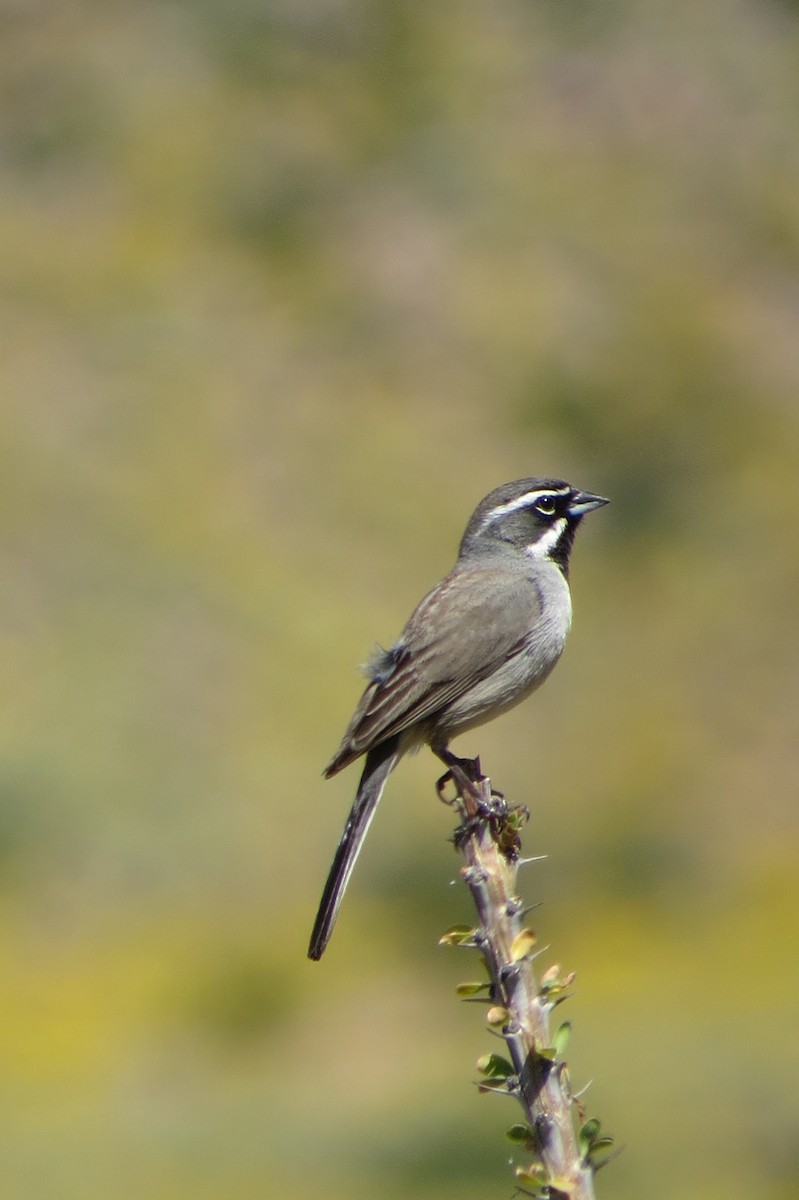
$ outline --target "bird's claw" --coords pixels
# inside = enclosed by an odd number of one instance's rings
[[[439,798],[448,805],[453,805],[462,799],[468,799],[472,806],[483,806],[483,789],[479,786],[485,779],[482,773],[479,759],[459,758],[447,751],[440,756],[448,766],[448,770],[437,781],[436,788]],[[451,800],[442,793],[450,782],[455,786],[456,794]]]

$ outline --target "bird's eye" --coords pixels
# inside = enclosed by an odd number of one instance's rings
[[[553,496],[549,495],[544,495],[537,500],[534,506],[539,513],[546,516],[553,516],[556,510],[555,500]]]

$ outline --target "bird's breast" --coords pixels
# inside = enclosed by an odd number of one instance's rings
[[[561,570],[552,564],[546,564],[546,569],[540,569],[531,574],[530,581],[537,591],[540,603],[540,614],[528,633],[529,652],[534,661],[540,661],[543,665],[550,663],[549,670],[556,663],[562,651],[572,623],[572,606],[569,586]]]
[[[436,722],[437,729],[448,738],[491,720],[519,703],[544,682],[556,664],[561,654],[571,625],[572,609],[568,583],[559,569],[552,564],[539,564],[527,578],[528,585],[535,591],[538,601],[531,624],[508,655],[490,672],[449,704],[438,716]]]

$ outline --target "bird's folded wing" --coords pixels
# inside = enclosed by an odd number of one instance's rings
[[[374,745],[428,719],[483,680],[524,647],[542,608],[538,591],[524,573],[513,581],[504,576],[501,588],[497,588],[494,567],[471,567],[453,572],[419,603],[392,652],[394,669],[366,687],[338,750],[325,774],[334,774]]]

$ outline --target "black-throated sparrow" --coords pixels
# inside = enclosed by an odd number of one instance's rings
[[[560,479],[526,478],[496,488],[478,505],[466,528],[455,567],[417,606],[396,644],[373,655],[366,670],[369,682],[325,775],[329,778],[365,753],[367,757],[357,793],[329,873],[310,940],[309,958],[319,960],[330,938],[343,894],[389,773],[404,753],[426,744],[450,767],[456,760],[447,747],[454,736],[488,721],[520,702],[545,680],[560,657],[571,622],[572,608],[568,580],[569,557],[575,533],[584,514],[607,503],[606,499],[577,489]]]

